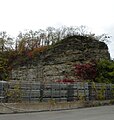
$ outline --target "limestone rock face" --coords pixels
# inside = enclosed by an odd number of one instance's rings
[[[22,66],[18,66],[14,69],[12,70],[11,79],[16,80],[38,81],[49,82],[65,79],[66,75],[68,78],[66,79],[74,79],[75,81],[76,77],[75,79],[73,68],[74,70],[74,65],[80,63],[84,63],[88,62],[92,60],[106,59],[110,59],[110,54],[109,54],[107,45],[103,42],[101,42],[90,37],[80,36],[71,36],[73,37],[68,37],[59,42],[54,45],[50,47],[45,51],[37,55],[37,57],[27,63],[26,65]]]

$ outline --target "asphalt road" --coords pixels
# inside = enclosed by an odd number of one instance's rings
[[[43,112],[30,113],[16,114],[1,114],[0,116],[0,120],[114,120],[114,106],[103,106],[101,107],[85,108],[81,109],[69,110],[59,111]]]

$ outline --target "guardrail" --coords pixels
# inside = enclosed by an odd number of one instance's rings
[[[31,102],[36,101],[48,101],[54,99],[52,100],[59,101],[70,101],[87,100],[85,101],[92,100],[105,100],[114,99],[114,85],[112,84],[94,83],[87,83],[79,82],[70,84],[58,83],[53,83],[45,84],[38,82],[19,81],[11,81],[9,82],[0,82],[0,98],[2,102],[14,102],[27,101]]]

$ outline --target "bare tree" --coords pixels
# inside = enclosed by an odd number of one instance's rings
[[[77,30],[78,34],[83,36],[88,34],[88,30],[87,26],[82,25],[78,27],[77,26]]]
[[[7,34],[5,31],[1,31],[3,32],[0,32],[0,51],[3,51],[1,52],[6,51],[7,51],[11,49],[13,49],[13,43],[14,45],[13,39],[14,38],[12,38],[8,35]]]
[[[40,47],[41,43],[42,40],[40,40],[44,38],[41,36],[41,34],[42,30],[36,31],[35,31],[29,30],[31,31],[27,31],[24,33],[20,32],[17,38],[16,49],[17,47],[17,49],[22,51],[22,49],[25,50],[34,50],[32,49],[36,48]]]

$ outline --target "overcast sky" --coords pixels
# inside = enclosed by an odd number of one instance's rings
[[[38,30],[39,28],[44,29],[47,27],[51,26],[55,27],[59,27],[63,25],[70,26],[77,26],[84,25],[88,26],[91,30],[93,32],[97,34],[108,33],[111,37],[112,35],[111,42],[108,46],[109,46],[109,50],[111,54],[111,57],[114,58],[114,12],[113,14],[114,8],[114,0],[0,0],[0,31],[7,31],[7,33],[13,36],[15,36],[20,32],[18,31],[23,31],[26,29]]]

